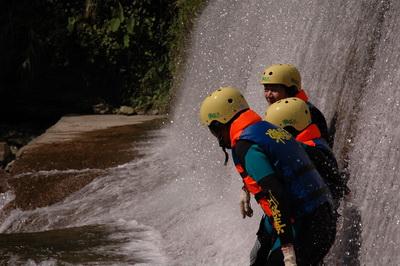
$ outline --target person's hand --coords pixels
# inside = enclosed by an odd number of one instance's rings
[[[247,218],[245,216],[252,217],[253,213],[253,211],[250,204],[250,195],[246,188],[243,188],[241,191],[239,202],[240,209],[243,219]]]
[[[294,245],[288,244],[290,245],[283,246],[282,249],[281,248],[284,258],[284,265],[287,266],[296,266],[296,259],[295,252],[293,246]]]

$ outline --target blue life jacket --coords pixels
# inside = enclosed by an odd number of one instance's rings
[[[304,150],[298,142],[286,131],[266,121],[260,121],[244,128],[239,136],[237,140],[248,140],[257,144],[261,147],[271,162],[277,177],[282,180],[291,206],[293,220],[303,215],[311,212],[316,208],[326,202],[331,202],[332,198],[329,190]],[[233,145],[232,150],[233,160],[236,166],[241,165],[236,155],[235,148]],[[240,173],[243,178],[246,174]]]

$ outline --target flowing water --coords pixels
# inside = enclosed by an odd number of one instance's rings
[[[261,212],[253,200],[254,217],[243,220],[239,215],[238,200],[241,184],[240,178],[231,165],[223,166],[224,156],[213,137],[199,122],[198,110],[203,98],[219,87],[232,86],[241,90],[254,110],[263,115],[266,105],[259,82],[263,70],[270,65],[283,62],[297,66],[302,74],[303,86],[312,102],[324,113],[332,129],[336,132],[334,150],[341,166],[347,170],[350,177],[349,186],[352,190],[352,199],[343,204],[337,240],[326,260],[326,265],[398,265],[400,261],[399,173],[400,115],[400,1],[380,0],[331,0],[231,1],[214,0],[210,2],[197,21],[187,59],[183,66],[179,89],[174,101],[174,109],[168,126],[151,132],[157,139],[156,143],[144,142],[137,148],[146,155],[139,159],[109,170],[103,176],[58,204],[30,211],[14,211],[0,227],[1,261],[17,265],[248,265],[249,252],[253,244]],[[2,204],[12,199],[13,194],[4,194]]]

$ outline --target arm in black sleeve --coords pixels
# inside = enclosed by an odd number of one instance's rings
[[[282,245],[293,243],[293,239],[292,224],[290,206],[289,201],[286,196],[284,188],[281,183],[276,176],[277,175],[272,174],[260,180],[258,184],[259,184],[266,196],[270,206],[272,212],[272,216],[274,223],[274,225],[280,239]]]

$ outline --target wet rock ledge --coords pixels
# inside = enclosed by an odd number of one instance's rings
[[[162,127],[166,117],[157,115],[148,116],[90,115],[84,116],[64,117],[56,124],[50,128],[43,134],[33,140],[19,151],[10,171],[11,178],[7,180],[15,195],[15,200],[7,205],[3,210],[3,214],[15,208],[28,210],[55,204],[86,185],[101,174],[101,171],[91,171],[75,173],[65,172],[48,175],[39,173],[39,171],[48,171],[55,170],[60,171],[72,169],[78,170],[87,169],[105,169],[126,163],[140,156],[132,151],[136,141],[150,138],[147,133],[150,130]]]

